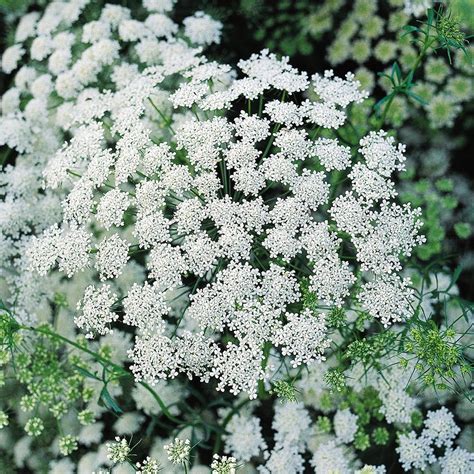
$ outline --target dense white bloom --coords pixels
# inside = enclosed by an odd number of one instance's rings
[[[364,157],[368,167],[377,171],[381,176],[389,176],[395,170],[402,171],[404,168],[405,155],[404,157],[405,146],[399,143],[397,147],[393,146],[395,141],[393,137],[387,135],[385,131],[381,130],[380,132],[375,132],[371,131],[368,135],[360,140],[360,146],[359,151]]]
[[[399,277],[390,275],[363,284],[362,289],[358,296],[358,299],[363,307],[372,315],[380,320],[382,324],[386,327],[393,322],[400,322],[412,315],[411,302],[413,291],[410,287],[411,282],[410,279],[400,279]]]
[[[297,105],[291,102],[281,102],[277,100],[273,100],[275,101],[268,102],[265,107],[264,112],[270,117],[272,121],[281,124],[283,124],[287,127],[291,127],[295,125],[302,125],[302,119]]]
[[[404,470],[407,471],[414,468],[424,470],[428,465],[433,463],[436,459],[434,455],[432,447],[430,445],[430,440],[422,436],[417,437],[415,432],[411,431],[408,435],[402,434],[399,437],[399,445],[396,450],[400,457],[400,462]]]
[[[284,356],[289,355],[293,357],[291,364],[296,367],[303,363],[308,364],[315,361],[320,361],[324,360],[323,354],[325,349],[329,346],[330,341],[326,339],[326,328],[324,314],[317,315],[313,314],[308,308],[299,314],[291,313],[286,313],[287,323],[277,331],[273,339],[275,345],[282,347],[282,353]]]
[[[293,448],[302,453],[305,451],[307,442],[310,435],[312,421],[308,412],[301,402],[297,403],[288,402],[283,404],[275,404],[275,412],[272,424],[272,429],[276,432],[274,438],[277,447]]]
[[[34,29],[35,17],[26,22],[24,37],[34,36],[29,52],[43,67],[22,68],[15,79],[16,88],[1,101],[8,114],[1,119],[0,144],[6,143],[21,153],[35,150],[37,135],[49,129],[49,113],[58,136],[38,166],[33,186],[44,186],[62,205],[63,216],[51,211],[51,221],[41,226],[24,218],[32,207],[5,205],[6,216],[1,222],[11,236],[45,231],[25,246],[30,267],[43,276],[56,266],[68,276],[90,266],[90,280],[115,280],[95,288],[88,280],[75,323],[89,335],[106,334],[118,316],[135,331],[135,345],[129,352],[137,379],[153,383],[182,373],[206,382],[215,377],[218,390],[244,391],[254,399],[258,385],[267,380],[273,369],[269,355],[289,358],[293,367],[323,360],[328,343],[324,315],[303,309],[300,291],[302,273],[319,305],[343,306],[350,297],[386,325],[409,316],[411,289],[398,275],[402,268],[399,258],[408,256],[419,242],[417,212],[393,202],[396,195],[390,173],[401,170],[405,151],[383,132],[370,134],[360,141],[361,164],[357,152],[334,138],[314,139],[313,124],[336,129],[346,121],[345,107],[366,97],[351,74],[339,79],[330,71],[309,77],[266,49],[238,63],[241,75],[230,66],[207,61],[197,46],[219,42],[222,25],[200,11],[184,20],[184,32],[165,14],[173,8],[173,0],[147,0],[139,20],[129,8],[109,4],[88,24],[74,25],[86,3],[72,3],[64,14],[57,5],[48,7]],[[251,101],[247,112],[225,114],[243,99],[258,99],[259,114]],[[331,170],[346,171],[345,190],[339,195]],[[11,200],[26,195],[18,178],[4,180],[12,183]],[[4,57],[13,69],[27,47],[21,46]],[[51,93],[65,100],[58,108],[49,106]],[[31,91],[34,97],[20,110],[24,91]],[[366,282],[360,270],[374,272],[374,278]],[[294,92],[318,99],[293,100]],[[180,293],[178,306],[167,295]],[[190,41],[172,37],[178,33]],[[272,101],[262,96],[269,90]]]
[[[460,431],[460,429],[454,421],[453,415],[445,407],[441,407],[438,411],[429,411],[425,420],[422,435],[428,439],[439,448],[443,446],[450,448],[452,445],[454,439]]]
[[[24,48],[20,44],[16,44],[11,46],[5,50],[2,56],[2,70],[7,74],[11,73],[16,68],[19,61],[25,52]]]
[[[35,31],[35,27],[38,20],[40,16],[40,12],[32,12],[26,14],[22,16],[19,22],[15,32],[15,42],[19,43],[24,41],[28,38],[34,35]]]
[[[357,424],[358,416],[354,414],[348,408],[346,409],[337,411],[334,417],[334,429],[336,436],[337,440],[341,442],[346,444],[351,443],[354,439],[355,434],[358,428]]]
[[[317,157],[325,168],[329,171],[334,169],[338,170],[342,170],[350,166],[351,156],[350,148],[339,144],[337,140],[325,138],[318,138],[313,145],[313,152]]]
[[[472,472],[474,468],[474,453],[471,453],[460,447],[453,449],[447,449],[443,457],[439,461],[443,474],[459,474],[467,472]]]
[[[404,12],[409,15],[413,15],[416,17],[418,17],[425,13],[432,5],[429,0],[404,0]]]
[[[201,11],[197,11],[193,16],[188,17],[183,20],[183,24],[185,28],[184,33],[193,43],[205,45],[215,43],[220,43],[221,30],[223,25],[220,22],[213,19],[208,15]]]
[[[97,249],[96,268],[98,270],[101,280],[115,278],[121,274],[122,270],[129,258],[129,243],[125,240],[120,238],[117,234],[113,234],[111,237],[105,238],[100,242]]]
[[[226,430],[228,434],[224,435],[225,447],[225,451],[230,453],[235,457],[245,462],[250,460],[251,458],[256,457],[267,448],[262,432],[260,420],[256,417],[243,413],[241,414],[235,414],[231,419],[227,426]]]
[[[255,79],[262,84],[265,89],[271,87],[292,93],[305,90],[308,85],[308,81],[306,73],[301,73],[290,65],[288,57],[284,57],[280,60],[273,54],[267,50],[263,50],[258,54],[253,54],[248,60],[240,60],[238,64],[239,68],[251,79]]]
[[[359,103],[368,96],[368,92],[360,90],[360,85],[359,81],[355,80],[355,76],[351,73],[347,73],[345,80],[334,76],[333,70],[327,70],[322,77],[320,74],[314,74],[312,78],[314,90],[322,100],[328,103],[346,107],[352,102]]]
[[[130,199],[128,194],[118,189],[112,189],[105,194],[101,199],[97,208],[97,220],[103,225],[105,229],[109,229],[112,225],[119,226],[123,226],[123,216],[130,204]]]
[[[135,326],[143,330],[156,327],[162,326],[163,322],[162,318],[169,310],[162,293],[145,281],[143,286],[136,284],[132,286],[123,302],[124,312],[124,323]]]
[[[412,415],[416,408],[417,404],[417,399],[410,396],[405,389],[406,387],[402,385],[394,386],[386,386],[383,382],[380,388],[380,398],[382,402],[382,406],[380,410],[384,415],[388,423],[410,423]]]
[[[335,442],[331,440],[320,445],[314,453],[311,464],[314,469],[315,474],[329,474],[336,471],[341,474],[348,474],[352,471],[349,468],[349,462],[345,455],[342,447],[337,446]]]
[[[177,375],[176,367],[177,363],[173,349],[173,345],[172,340],[161,333],[162,329],[161,330],[145,334],[136,338],[135,345],[133,349],[129,351],[129,356],[135,364],[130,367],[137,381],[143,380],[151,385],[155,385],[159,379],[172,378]]]
[[[314,264],[313,273],[310,278],[310,289],[314,291],[318,298],[328,304],[340,307],[343,305],[343,300],[348,296],[351,286],[355,283],[356,279],[349,267],[349,263],[338,259],[337,255],[324,259],[320,259]],[[374,310],[370,314],[376,314]]]
[[[267,379],[268,375],[262,367],[262,363],[263,351],[254,345],[252,340],[249,345],[243,342],[239,345],[228,342],[225,350],[217,355],[214,360],[214,367],[210,374],[218,380],[217,391],[224,391],[227,387],[231,394],[237,395],[242,391],[247,392],[250,399],[255,399],[257,396],[257,390],[258,382]]]
[[[270,455],[264,466],[258,466],[258,472],[262,474],[285,474],[290,472],[296,474],[300,474],[304,473],[305,463],[304,459],[295,447],[291,446],[277,445],[270,453]]]
[[[118,319],[118,315],[111,310],[111,307],[117,299],[117,295],[113,293],[109,285],[105,284],[98,287],[91,285],[86,288],[82,301],[78,303],[78,310],[81,312],[73,319],[78,327],[87,331],[86,338],[92,338],[96,334],[104,335],[111,332],[110,324]]]
[[[176,2],[176,0],[143,0],[143,6],[149,11],[162,13],[167,12],[172,10],[174,5]]]

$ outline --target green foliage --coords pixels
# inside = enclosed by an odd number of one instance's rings
[[[376,428],[375,428],[372,434],[372,438],[375,444],[381,446],[383,446],[387,444],[390,436],[388,430],[384,427],[378,427]]]
[[[434,321],[429,321],[425,324],[420,324],[419,327],[415,327],[410,330],[404,343],[404,349],[408,354],[412,354],[416,359],[416,368],[422,375],[422,380],[424,384],[432,386],[439,390],[446,390],[456,376],[458,371],[467,376],[471,373],[471,368],[463,355],[463,347],[459,342],[459,336],[452,327],[444,329],[437,326]]]
[[[330,432],[332,428],[331,422],[329,418],[325,416],[318,416],[316,420],[316,430],[322,433],[330,433]]]
[[[272,384],[272,388],[271,393],[275,395],[279,398],[281,402],[294,402],[298,401],[298,395],[299,391],[296,388],[293,381],[278,380]]]
[[[462,239],[466,239],[470,237],[472,231],[471,226],[469,223],[461,222],[459,222],[454,224],[454,230],[457,236]]]
[[[338,329],[342,328],[346,323],[346,314],[344,309],[342,308],[333,308],[328,315],[327,320],[328,327],[329,326]]]
[[[343,392],[346,388],[346,382],[345,377],[343,373],[339,368],[333,368],[328,370],[324,377],[325,382],[330,388],[331,392]]]

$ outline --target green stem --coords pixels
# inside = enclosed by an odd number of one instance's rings
[[[167,128],[174,134],[175,132],[172,126],[171,125],[171,119],[165,116],[158,108],[154,103],[152,99],[149,97],[148,99],[150,103],[155,110],[160,116],[164,121]]]
[[[393,89],[392,94],[384,108],[383,114],[379,123],[379,128],[383,126],[389,110],[395,98],[405,87],[409,85],[409,81],[413,78],[416,71],[420,65],[421,62],[432,45],[436,40],[436,38],[430,38],[429,33],[430,25],[428,25],[428,30],[426,33],[426,39],[424,43],[423,47],[418,56],[414,64],[405,77],[401,84],[397,87]]]
[[[90,355],[91,356],[105,367],[109,366],[115,369],[120,375],[128,377],[133,377],[133,374],[119,365],[112,362],[104,357],[61,335],[51,331],[44,327],[37,327],[37,328],[24,325],[20,325],[19,329],[36,332],[54,338],[72,346]],[[167,407],[153,389],[145,382],[137,382],[141,385],[151,394],[158,404],[166,417],[175,423],[180,425],[186,423],[173,416],[169,411]]]

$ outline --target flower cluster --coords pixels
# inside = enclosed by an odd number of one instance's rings
[[[453,216],[442,211],[456,206],[450,193],[455,186],[468,216],[470,191],[441,177],[431,185],[413,182],[412,142],[417,141],[405,129],[406,149],[386,126],[395,123],[397,105],[415,91],[414,74],[405,76],[406,57],[391,72],[392,87],[401,81],[369,118],[366,112],[375,104],[359,80],[365,74],[337,76],[333,70],[304,72],[266,48],[229,64],[221,62],[226,46],[224,25],[186,1],[174,12],[176,0],[133,0],[119,4],[85,0],[55,0],[44,5],[27,0],[16,31],[9,34],[0,65],[10,84],[0,101],[0,471],[103,473],[254,472],[269,474],[386,473],[388,467],[369,457],[376,449],[392,449],[396,469],[470,473],[474,464],[469,448],[469,398],[463,399],[451,387],[468,392],[472,341],[470,314],[455,281],[460,277],[432,264],[421,270],[417,257],[428,258],[441,250],[442,229]],[[372,42],[381,35],[375,2],[356,0],[336,42],[359,62],[357,34]],[[382,64],[408,47],[396,31],[424,2],[389,0],[390,30],[398,41],[394,47],[388,33],[373,52]],[[316,14],[313,6],[295,4],[295,19],[312,11],[308,28],[329,32],[345,0],[330,0]],[[464,48],[464,37],[454,19],[439,16],[428,25],[447,48]],[[440,85],[452,82],[437,59],[428,55],[424,75]],[[328,56],[336,67],[345,57],[333,43]],[[441,176],[440,155],[422,162]],[[290,24],[283,14],[265,25],[266,30],[281,23]],[[440,246],[431,253],[422,251],[435,242]],[[465,83],[451,86],[461,94]],[[455,231],[468,236],[468,226]],[[267,3],[259,11],[275,8]]]
[[[4,52],[2,59],[2,71],[12,75],[12,87],[1,97],[0,146],[5,145],[19,153],[15,166],[9,164],[0,172],[0,218],[1,267],[7,269],[3,274],[11,290],[11,302],[15,303],[17,316],[24,320],[35,320],[42,301],[51,297],[51,288],[57,283],[48,279],[36,282],[26,267],[23,256],[27,236],[37,234],[61,221],[63,213],[78,211],[63,209],[61,205],[65,189],[44,189],[43,171],[56,152],[61,149],[65,136],[73,135],[79,138],[83,133],[78,125],[72,123],[71,112],[76,111],[86,120],[99,111],[95,109],[105,83],[108,91],[120,90],[138,76],[144,68],[160,65],[171,73],[200,62],[197,56],[204,46],[219,40],[222,25],[205,14],[198,13],[186,19],[182,28],[169,16],[175,2],[145,2],[139,14],[140,19],[135,19],[136,11],[119,5],[85,0],[73,0],[66,2],[50,2],[43,12],[34,11],[23,16],[16,29],[13,45]],[[87,264],[87,260],[80,261],[89,247],[88,234],[74,233],[72,228],[70,238],[63,242],[54,238],[55,232],[50,230],[52,242],[59,256],[64,253],[65,257],[59,259],[59,266],[70,276]],[[114,158],[110,153],[95,156],[95,173],[105,173]],[[117,212],[125,203],[120,197],[111,195]],[[71,260],[76,251],[76,244],[83,247],[77,251],[77,260]],[[113,216],[107,213],[110,224],[115,223]],[[92,142],[88,153],[95,154]]]
[[[335,139],[312,140],[302,125],[335,129],[345,121],[345,107],[366,97],[350,74],[343,80],[329,71],[312,79],[266,51],[238,63],[245,77],[233,80],[228,68],[204,62],[182,65],[188,78],[169,99],[179,110],[197,107],[208,111],[169,126],[170,137],[157,135],[147,105],[151,104],[163,115],[151,97],[170,73],[167,67],[149,68],[119,91],[99,94],[78,106],[71,114],[78,131],[47,164],[43,173],[48,188],[71,187],[63,202],[64,219],[60,230],[54,226],[31,240],[26,252],[30,267],[43,275],[58,264],[69,276],[93,264],[103,284],[87,287],[76,322],[89,335],[106,334],[117,317],[112,308],[119,303],[112,281],[121,275],[131,257],[144,252],[148,281],[123,292],[123,321],[139,329],[131,356],[136,377],[152,383],[182,372],[205,380],[216,377],[219,390],[246,391],[254,398],[258,381],[267,378],[265,346],[271,344],[292,358],[293,366],[322,359],[327,343],[324,314],[291,309],[301,305],[300,284],[296,268],[309,274],[310,289],[323,306],[342,306],[354,290],[362,307],[386,326],[411,316],[409,281],[398,276],[401,256],[410,256],[412,248],[424,240],[418,235],[420,211],[396,204],[392,172],[403,169],[404,148],[383,132],[372,132],[360,140],[359,149],[350,151]],[[294,101],[274,100],[265,104],[259,113],[242,112],[232,120],[219,114],[241,96],[251,101],[271,88],[285,95],[302,91],[311,86],[320,99],[297,105]],[[342,193],[328,181],[328,172],[334,168],[347,174],[349,184]],[[170,315],[169,295],[182,290],[186,303],[180,315]],[[216,92],[208,79],[222,73],[230,85]],[[348,261],[340,255],[347,240],[355,247],[355,261]],[[215,343],[216,336],[225,333],[233,335],[224,348]],[[91,228],[104,230],[92,237]]]

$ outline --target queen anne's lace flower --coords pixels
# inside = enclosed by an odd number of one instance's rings
[[[190,451],[191,447],[190,446],[190,441],[187,439],[184,441],[178,438],[176,438],[173,443],[164,446],[164,450],[166,451],[169,460],[174,464],[181,464],[187,461]]]
[[[448,474],[454,474],[466,472],[471,472],[474,468],[474,454],[460,447],[453,449],[447,449],[445,455],[440,459],[439,463],[441,467],[443,473]]]
[[[104,284],[98,288],[92,285],[86,288],[83,299],[78,304],[79,315],[74,319],[78,327],[86,331],[86,337],[91,338],[96,334],[104,335],[111,332],[110,324],[118,319],[118,315],[110,309],[117,299],[117,294],[112,293],[111,286]]]
[[[343,410],[338,410],[334,417],[334,428],[337,439],[341,442],[347,444],[352,442],[357,431],[358,427],[357,422],[358,416],[352,413],[351,413],[350,409],[345,409]]]
[[[453,442],[460,430],[460,428],[455,424],[453,416],[445,407],[441,407],[438,411],[429,411],[424,422],[424,429],[421,435],[427,438],[439,448],[443,446],[449,448],[451,447]]]
[[[316,474],[323,474],[335,471],[344,474],[349,474],[350,471],[349,466],[349,462],[344,453],[343,447],[339,446],[332,440],[325,443],[322,443],[316,450],[311,461],[311,464]]]
[[[225,450],[244,462],[248,461],[253,457],[257,457],[262,451],[266,450],[267,446],[262,434],[262,430],[260,421],[257,417],[244,413],[233,415],[227,427],[227,434],[224,435],[225,446]]]
[[[430,445],[430,440],[422,436],[417,437],[415,432],[413,431],[407,434],[401,434],[399,437],[399,446],[396,450],[400,457],[400,462],[404,470],[407,471],[414,468],[423,470],[430,464],[436,461],[432,447]]]
[[[346,107],[367,97],[351,74],[339,79],[331,71],[311,77],[266,50],[238,62],[240,77],[230,66],[208,61],[184,40],[171,38],[180,27],[165,15],[174,3],[152,0],[143,3],[149,14],[139,21],[128,8],[107,4],[99,16],[72,35],[66,29],[82,14],[82,2],[66,17],[49,6],[37,25],[30,51],[19,46],[4,57],[8,70],[26,52],[45,65],[45,71],[25,70],[18,76],[17,90],[4,100],[11,113],[1,122],[0,141],[21,151],[30,149],[36,139],[21,132],[33,123],[47,130],[46,102],[52,92],[65,102],[58,107],[57,118],[71,137],[65,144],[55,143],[39,166],[35,183],[44,178],[46,192],[61,196],[63,215],[62,225],[40,227],[44,234],[24,243],[30,268],[44,275],[57,266],[69,276],[93,264],[99,280],[111,280],[105,285],[89,282],[74,320],[89,336],[107,333],[119,314],[122,322],[136,328],[135,346],[129,352],[136,378],[152,383],[182,373],[206,381],[216,377],[218,390],[247,391],[251,398],[271,371],[269,352],[278,350],[296,366],[322,360],[329,342],[324,317],[319,312],[304,310],[300,291],[304,274],[318,305],[341,306],[358,293],[360,305],[385,324],[408,317],[411,290],[396,274],[401,270],[400,256],[408,256],[418,241],[417,211],[394,204],[395,190],[389,174],[402,169],[403,149],[383,132],[374,132],[361,139],[359,152],[343,145],[335,138],[315,138],[314,125],[330,130],[345,123]],[[184,20],[184,34],[192,44],[205,45],[219,41],[221,25],[200,11]],[[346,174],[344,193],[338,191],[330,174],[333,169]],[[231,116],[225,113],[243,98],[248,99],[248,110]],[[174,312],[168,294],[182,294],[183,308]],[[133,281],[130,265],[141,268],[147,281]],[[17,110],[27,89],[35,95],[22,112]],[[292,96],[308,92],[318,98],[300,103]],[[111,86],[99,89],[92,86],[106,75]],[[360,270],[373,272],[376,277],[364,282]],[[33,227],[8,222],[23,232]],[[357,250],[348,260],[345,247]],[[82,45],[78,55],[74,44],[80,39]],[[32,29],[25,22],[25,39]],[[262,96],[271,89],[271,101]]]
[[[306,309],[301,314],[286,313],[287,323],[278,329],[273,339],[275,345],[282,347],[282,354],[293,356],[292,365],[296,367],[303,363],[307,364],[315,360],[319,361],[324,360],[323,355],[324,349],[328,347],[330,342],[325,340],[326,334],[325,320],[323,315],[313,315],[310,310]]]

